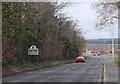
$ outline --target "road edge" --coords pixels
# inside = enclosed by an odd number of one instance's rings
[[[98,77],[98,81],[96,82],[103,84],[105,83],[103,83],[104,81],[104,62],[101,67],[100,73],[99,73]]]

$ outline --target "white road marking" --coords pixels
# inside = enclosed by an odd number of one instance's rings
[[[68,69],[63,72],[67,72],[76,68],[77,67],[73,67],[70,69]]]
[[[48,79],[53,78],[58,76],[51,76],[47,78],[50,78]]]
[[[77,67],[73,67],[70,69],[75,69]]]
[[[63,72],[67,72],[71,70],[69,69],[68,69]]]
[[[51,71],[45,71],[48,72],[53,72]]]

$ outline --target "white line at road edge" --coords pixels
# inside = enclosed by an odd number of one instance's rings
[[[106,75],[106,55],[105,57],[104,68],[104,75],[103,84],[105,84],[106,80],[105,82],[106,78],[105,80],[106,76],[105,73]]]
[[[104,78],[103,83],[105,84],[106,80],[105,82],[106,78],[105,80],[106,76],[105,73],[106,75],[106,63],[104,63]]]

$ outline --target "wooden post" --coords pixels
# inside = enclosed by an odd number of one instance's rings
[[[38,54],[37,56],[37,64],[38,62]]]
[[[29,61],[31,61],[30,58],[30,54],[29,57]]]

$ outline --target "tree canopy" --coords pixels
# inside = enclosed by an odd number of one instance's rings
[[[61,14],[58,14],[59,11],[66,6],[66,3],[59,4],[51,2],[3,2],[2,5],[2,15],[3,30],[2,28],[3,36],[3,64],[6,64],[6,62],[9,62],[9,64],[18,64],[16,63],[22,64],[29,61],[28,60],[27,50],[32,44],[36,45],[39,50],[39,54],[40,53],[38,57],[40,62],[47,60],[54,60],[67,59],[71,59],[81,54],[85,41],[83,36],[82,33],[77,30],[74,21],[67,19],[63,16],[58,16]]]

